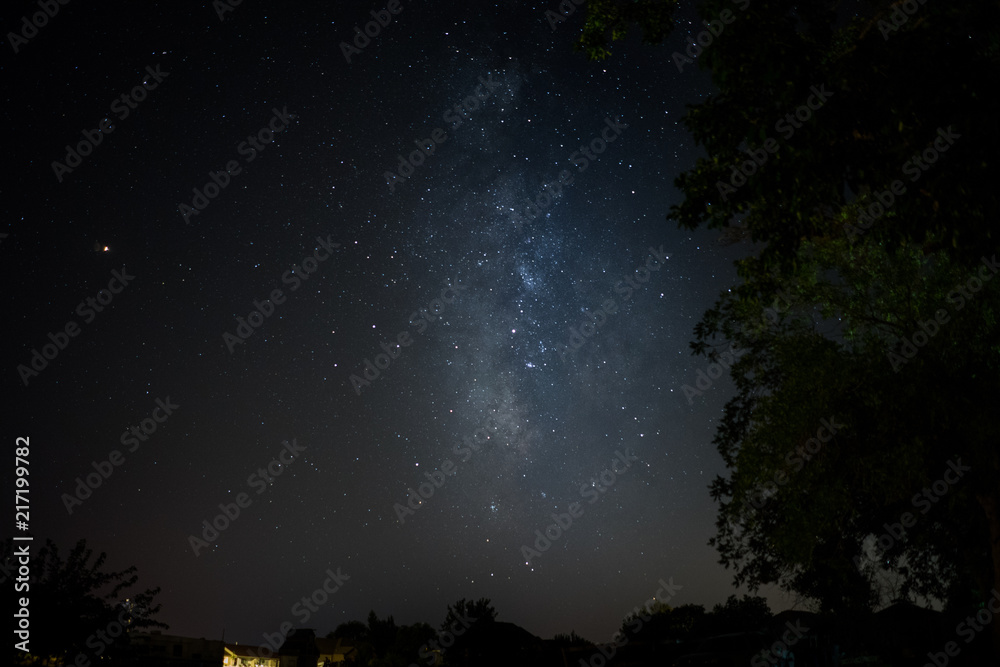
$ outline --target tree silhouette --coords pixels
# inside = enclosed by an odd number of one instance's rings
[[[731,369],[739,392],[727,407],[715,442],[732,474],[713,483],[712,494],[720,503],[715,544],[725,564],[736,569],[738,585],[777,583],[820,601],[822,610],[834,611],[870,610],[900,599],[935,598],[959,610],[982,602],[996,584],[1000,547],[990,533],[997,530],[996,517],[990,513],[1000,471],[995,443],[1000,432],[994,421],[983,419],[1000,396],[1000,317],[1000,281],[988,283],[969,301],[952,290],[973,275],[968,267],[939,251],[928,255],[920,246],[903,246],[891,254],[873,239],[851,244],[844,239],[804,244],[797,269],[784,284],[794,302],[805,305],[787,310],[772,326],[761,327],[763,307],[735,297],[724,298],[704,317],[709,329],[720,329],[747,350]],[[898,355],[915,334],[923,346],[908,359]]]
[[[460,625],[467,625],[469,621],[473,623],[494,621],[497,613],[488,598],[481,598],[477,601],[467,600],[463,597],[453,605],[448,605],[446,615],[441,627],[442,631],[452,631],[456,623]]]
[[[640,2],[618,2],[614,0],[589,0],[587,4],[587,20],[575,48],[583,52],[592,60],[603,60],[611,55],[611,43],[624,37],[630,27],[636,25],[640,28],[644,43],[655,44],[661,42],[673,28],[673,13],[677,5],[676,0],[647,0]]]
[[[359,643],[367,640],[368,626],[364,623],[360,621],[349,621],[340,624],[335,630],[328,633],[327,637],[333,639],[341,638],[354,643]]]
[[[713,482],[711,493],[720,504],[714,545],[739,586],[775,583],[820,601],[823,611],[867,610],[895,599],[935,598],[964,618],[1000,586],[1000,429],[990,415],[1000,401],[1000,282],[995,261],[1000,194],[997,190],[1000,100],[982,84],[1000,78],[1000,4],[965,1],[920,5],[919,15],[909,16],[896,1],[807,3],[707,0],[699,5],[706,32],[672,38],[678,70],[696,66],[710,73],[718,93],[691,107],[683,122],[707,154],[674,182],[685,196],[666,216],[683,229],[721,229],[726,243],[746,238],[755,244],[737,264],[739,281],[696,326],[692,351],[718,362],[718,345],[734,341],[742,355],[730,368],[739,393],[727,406],[715,440],[729,473]],[[607,45],[587,38],[619,39],[626,31],[604,3],[588,4],[588,22],[579,44],[594,58],[608,57]],[[672,26],[657,0],[639,0],[625,5],[646,34],[666,35]],[[818,441],[818,429],[831,417],[843,425],[829,443]],[[795,305],[767,310],[779,292],[791,294]],[[1000,615],[993,615],[993,640],[1000,657]],[[941,493],[916,502],[936,482]]]
[[[674,641],[687,641],[695,637],[697,630],[702,626],[706,611],[703,605],[686,604],[672,609],[670,616],[670,632],[667,639]]]
[[[128,654],[129,635],[137,630],[169,627],[153,618],[161,609],[154,599],[160,588],[129,592],[138,580],[135,565],[120,571],[102,571],[107,557],[103,552],[96,557],[83,538],[62,558],[56,545],[49,539],[31,558],[31,572],[26,597],[30,598],[31,629],[30,654],[16,651],[17,660],[31,662],[32,658],[53,661],[57,664],[71,664],[82,653],[92,662],[98,658],[124,659]],[[16,571],[15,546],[23,548],[24,543],[7,539],[0,546],[6,565]]]
[[[474,601],[462,598],[453,605],[448,605],[445,618],[440,627],[440,637],[432,643],[437,646],[440,641],[440,647],[444,648],[445,662],[450,665],[468,665],[481,648],[475,643],[491,633],[473,631],[491,627],[495,621],[497,613],[487,597]]]
[[[665,602],[656,601],[651,604],[643,607],[637,606],[628,614],[623,619],[620,631],[630,641],[655,641],[661,639],[669,627],[669,620],[672,608]]]
[[[730,595],[724,604],[717,604],[713,607],[712,612],[703,618],[701,631],[705,634],[719,634],[761,631],[765,629],[772,616],[769,606],[765,598],[758,596],[745,595],[741,599],[734,595]]]
[[[397,638],[398,629],[395,623],[393,616],[389,616],[385,619],[379,619],[372,609],[368,615],[367,624],[368,633],[367,637],[373,652],[374,664],[380,664],[384,660],[395,643]]]
[[[993,222],[1000,207],[1000,193],[990,185],[1000,176],[1000,166],[992,159],[1000,130],[992,120],[1000,109],[1000,100],[983,92],[982,81],[995,80],[1000,68],[995,26],[1000,18],[1000,6],[970,0],[921,6],[919,19],[906,20],[898,29],[888,30],[899,4],[888,0],[876,1],[866,15],[852,2],[802,3],[791,1],[705,0],[700,7],[705,35],[672,36],[670,41],[684,58],[688,44],[709,42],[692,50],[697,66],[710,72],[719,93],[692,107],[683,122],[709,154],[675,181],[686,197],[667,216],[682,228],[726,228],[739,219],[755,242],[763,244],[760,255],[741,262],[741,276],[765,283],[794,264],[801,239],[845,235],[845,224],[894,246],[908,239],[974,262],[999,240]],[[631,22],[662,42],[673,28],[668,1],[657,0],[617,3],[607,0],[587,5],[588,18],[578,45],[595,58],[607,57],[609,50],[591,38],[599,34],[621,39]],[[882,195],[887,203],[872,225],[864,213]],[[882,192],[898,179],[907,191],[890,202]],[[810,107],[807,120],[799,121],[793,115],[808,102]],[[930,147],[940,154],[921,160]]]
[[[562,633],[554,635],[552,642],[561,647],[589,647],[593,646],[593,643],[577,634],[574,629],[568,634]]]
[[[426,623],[416,623],[411,625],[399,627],[395,641],[389,653],[390,663],[393,667],[407,667],[415,663],[427,663],[421,657],[420,652],[423,647],[437,635],[433,627]]]
[[[371,661],[373,654],[373,650],[368,638],[368,626],[363,622],[355,620],[342,623],[333,631],[327,634],[327,638],[334,639],[342,639],[355,648],[355,653],[350,663],[354,665],[367,666]]]
[[[343,639],[355,647],[357,653],[352,663],[359,665],[382,667],[405,667],[422,661],[420,651],[437,634],[431,626],[425,623],[418,623],[407,626],[396,626],[392,616],[381,620],[373,610],[369,614],[367,624],[359,621],[344,622],[326,636],[332,639]]]

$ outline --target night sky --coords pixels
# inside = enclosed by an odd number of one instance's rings
[[[679,121],[688,106],[713,91],[706,75],[691,66],[679,73],[671,57],[697,29],[688,6],[664,46],[643,46],[634,34],[601,64],[571,50],[585,17],[581,9],[553,29],[544,15],[559,3],[407,2],[362,50],[344,49],[386,3],[246,1],[220,17],[211,3],[69,3],[15,51],[8,38],[2,61],[9,151],[1,258],[7,277],[4,438],[31,437],[31,534],[69,548],[80,538],[109,555],[108,568],[138,567],[140,586],[161,586],[162,619],[177,634],[259,643],[286,621],[325,633],[373,610],[400,623],[441,623],[447,605],[461,598],[491,597],[499,617],[544,638],[573,629],[593,641],[607,641],[625,615],[655,593],[660,578],[684,587],[670,603],[714,605],[735,591],[711,547],[716,507],[706,487],[724,466],[711,441],[732,385],[726,376],[690,403],[681,390],[709,366],[687,347],[701,313],[736,280],[732,260],[749,248],[719,244],[717,231],[681,232],[664,215],[680,196],[672,181],[701,154]],[[337,571],[350,578],[305,622],[291,609]],[[547,550],[527,560],[522,549],[572,506],[577,516]],[[199,543],[222,503],[241,512],[218,535]],[[20,2],[4,15],[5,34],[39,8]],[[85,499],[76,489],[96,468],[110,472]],[[87,136],[102,138],[80,162],[66,154]],[[387,179],[409,157],[419,164],[405,180]],[[527,198],[543,204],[533,220],[526,216]],[[12,489],[13,467],[3,466],[5,488]],[[792,603],[773,593],[775,612]]]

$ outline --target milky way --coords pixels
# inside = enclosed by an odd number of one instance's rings
[[[70,7],[18,56],[24,82],[17,128],[35,141],[14,151],[25,172],[25,204],[9,228],[17,340],[7,378],[20,409],[14,428],[57,456],[37,466],[38,530],[67,546],[83,536],[121,565],[137,564],[143,583],[162,586],[163,618],[175,633],[256,641],[288,619],[288,607],[338,566],[352,577],[308,624],[324,633],[373,609],[402,623],[441,621],[446,605],[462,597],[491,597],[500,617],[543,637],[573,629],[602,642],[663,577],[685,586],[675,603],[715,604],[731,593],[730,578],[707,545],[716,512],[706,487],[723,466],[710,440],[731,386],[726,379],[689,404],[681,390],[706,364],[688,350],[695,322],[733,278],[733,248],[722,248],[713,232],[681,233],[664,216],[679,197],[672,180],[700,155],[678,120],[710,90],[702,74],[673,68],[670,45],[653,49],[628,40],[607,63],[591,63],[571,49],[583,12],[552,30],[543,5],[439,3],[409,5],[348,63],[339,46],[375,6],[308,3],[272,10],[244,3],[220,21],[210,6],[188,10],[157,2],[139,25],[124,22],[134,9],[102,6],[91,16]],[[27,388],[14,370],[123,264],[137,277]],[[81,165],[57,183],[49,166],[151,65],[170,75]],[[119,436],[167,396],[181,406],[82,505],[69,515],[60,498],[119,444]],[[306,450],[200,553],[193,554],[189,538],[293,437]],[[177,208],[232,159],[243,169],[187,222]],[[528,566],[522,549],[575,502],[584,512]],[[290,124],[249,162],[237,147],[286,107]],[[227,348],[226,339],[277,288],[285,297],[244,340]],[[401,521],[397,506],[447,462],[451,473]],[[403,181],[388,180],[438,129],[446,134]],[[626,450],[636,459],[607,486],[599,477]],[[462,447],[488,422],[491,434],[467,459]],[[319,238],[339,244],[314,265]]]

